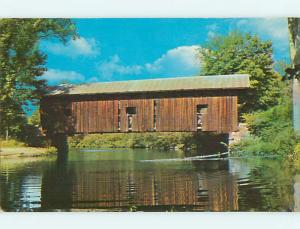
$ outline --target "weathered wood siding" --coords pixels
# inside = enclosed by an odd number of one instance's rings
[[[205,97],[183,98],[166,98],[159,100],[158,105],[158,116],[157,131],[197,131],[197,122],[196,111],[197,105],[208,105],[208,111],[204,118],[202,131],[229,132],[233,131],[237,129],[237,97],[233,96],[228,96],[226,97]]]
[[[132,132],[138,132],[159,131],[163,132],[172,131],[197,131],[197,105],[207,105],[208,109],[206,114],[203,118],[203,124],[202,131],[211,131],[221,133],[226,133],[237,130],[238,119],[237,108],[237,96],[228,95],[226,96],[207,96],[165,97],[133,98],[126,96],[121,97],[99,98],[75,98],[64,100],[58,98],[52,99],[44,99],[41,103],[42,125],[44,129],[56,132],[65,132],[70,134],[81,133],[128,132],[128,123],[126,109],[128,107],[136,107],[136,113],[133,117],[133,123]],[[154,101],[156,101],[156,131],[154,128]],[[51,120],[51,123],[46,124],[46,119]],[[117,119],[120,118],[120,127]]]
[[[74,126],[75,133],[85,133],[108,132],[116,132],[118,127],[118,100],[100,100],[98,101],[77,101],[71,102],[72,106],[72,114],[74,121],[75,119]]]
[[[152,99],[130,99],[122,100],[121,98],[120,102],[120,106],[121,128],[120,132],[127,132],[128,128],[127,116],[126,111],[126,107],[136,107],[136,115],[133,116],[133,131],[142,132],[153,131],[153,122],[154,100]]]

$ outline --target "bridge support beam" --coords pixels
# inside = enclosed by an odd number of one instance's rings
[[[223,134],[207,133],[203,133],[199,132],[201,133],[197,133],[196,137],[197,141],[197,151],[202,155],[209,155],[213,154],[222,153],[228,152],[229,134],[225,133]]]
[[[67,157],[69,147],[68,146],[67,135],[65,134],[54,134],[48,137],[50,139],[51,145],[51,146],[55,146],[53,147],[57,148],[58,154],[58,160],[65,160]]]

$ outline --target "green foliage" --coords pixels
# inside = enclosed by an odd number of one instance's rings
[[[113,133],[99,134],[77,135],[68,138],[68,141],[70,148],[142,148],[164,150],[191,150],[195,152],[210,153],[225,152],[227,149],[222,142],[225,138],[227,141],[227,137],[224,135],[204,133],[196,133],[174,132],[155,132],[151,133]]]
[[[251,135],[232,147],[232,151],[236,152],[253,154],[257,155],[262,154],[274,155],[289,156],[293,156],[297,142],[299,142],[299,140],[293,131],[291,118],[292,114],[292,107],[291,98],[288,96],[286,96],[284,102],[265,111],[261,111],[250,114],[244,115],[244,119],[245,119],[249,129]]]
[[[7,147],[5,148],[14,147],[22,147],[26,146],[26,144],[17,140],[13,139],[6,140],[0,139],[0,147]]]
[[[0,19],[0,108],[0,135],[4,136],[4,132],[8,131],[10,135],[14,136],[19,133],[26,122],[26,118],[24,114],[29,101],[36,102],[45,91],[46,82],[40,78],[46,70],[44,65],[47,56],[39,50],[39,42],[43,39],[56,38],[65,43],[69,36],[76,37],[76,33],[74,25],[69,19],[37,19]]]
[[[28,119],[28,123],[29,125],[38,126],[36,127],[40,126],[41,122],[40,124],[40,114],[39,109],[36,109]]]
[[[265,111],[257,112],[251,114],[247,114],[243,116],[248,125],[250,132],[254,135],[260,137],[264,140],[269,139],[272,135],[276,134],[280,134],[283,129],[292,127],[292,108],[291,99],[286,98],[289,100],[286,103],[275,106]]]
[[[294,78],[300,79],[300,71],[299,66],[300,62],[299,53],[300,49],[298,44],[299,44],[300,39],[299,38],[299,28],[300,22],[299,18],[290,18],[292,17],[288,18],[288,25],[290,42],[290,54],[291,58],[292,66],[289,70],[291,77],[296,77]]]
[[[29,146],[34,147],[43,147],[48,145],[48,144],[43,136],[42,137],[38,126],[36,126],[31,124],[27,124],[22,127],[21,133],[17,135],[17,139],[18,139],[24,142]]]
[[[294,157],[299,160],[300,158],[300,143],[297,143],[294,148]]]
[[[294,151],[295,153],[300,154],[300,143],[297,143],[295,146]]]
[[[203,61],[201,74],[205,75],[228,74],[233,74],[237,73],[250,75],[250,89],[239,97],[239,101],[241,105],[239,109],[240,113],[248,113],[259,110],[265,110],[269,107],[276,105],[281,94],[281,90],[283,86],[279,73],[275,72],[273,67],[272,50],[272,41],[261,41],[256,35],[244,34],[236,32],[232,32],[226,36],[217,36],[211,39],[200,51],[201,60]]]
[[[23,123],[19,126],[20,131],[17,131],[11,140],[13,143],[13,141],[22,142],[24,145],[32,147],[45,147],[49,145],[49,144],[46,140],[46,138],[42,136],[40,129],[40,115],[38,110],[36,110],[31,116],[24,120],[23,119]]]
[[[90,134],[85,136],[81,135],[76,135],[68,138],[70,148],[139,148],[162,149],[166,150],[173,149],[178,149],[195,148],[196,142],[194,135],[191,133],[177,133],[171,132],[173,133],[125,133],[103,134]]]
[[[45,154],[47,155],[56,154],[57,153],[57,149],[54,147],[50,147],[46,149]]]

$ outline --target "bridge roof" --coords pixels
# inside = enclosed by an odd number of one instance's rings
[[[70,95],[93,94],[111,94],[130,93],[153,92],[182,91],[201,90],[234,89],[245,89],[250,87],[249,75],[245,74],[235,74],[233,75],[223,75],[201,76],[186,77],[166,78],[153,79],[124,81],[106,82],[85,84],[75,85],[66,84],[60,85],[56,87],[50,88],[49,95]]]

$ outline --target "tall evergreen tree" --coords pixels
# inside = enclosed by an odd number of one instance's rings
[[[271,106],[276,105],[281,93],[282,84],[280,74],[275,71],[273,67],[274,63],[272,57],[272,41],[263,41],[256,36],[257,35],[244,34],[237,32],[233,32],[225,36],[219,35],[213,38],[199,51],[202,62],[201,74],[205,75],[228,74],[250,74],[250,90],[242,95],[240,97],[240,113],[247,113],[258,110],[264,110]]]
[[[39,42],[43,39],[56,38],[65,43],[69,37],[77,37],[75,26],[70,19],[0,19],[0,135],[18,132],[25,120],[24,114],[24,110],[28,104],[28,101],[33,101],[39,98],[45,91],[46,82],[40,78],[46,70],[45,65],[47,56],[39,48]]]

